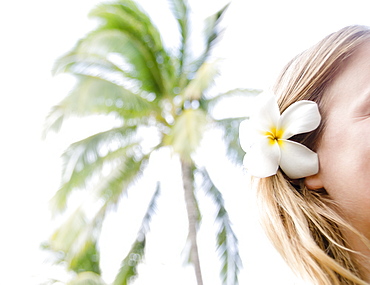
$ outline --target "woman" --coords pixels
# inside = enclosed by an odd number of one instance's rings
[[[309,283],[321,285],[344,284],[370,284],[370,71],[370,31],[368,27],[358,26],[350,26],[330,35],[314,46],[296,57],[286,66],[273,89],[274,97],[262,97],[259,110],[248,123],[240,125],[240,142],[246,152],[245,165],[252,175],[260,178],[256,181],[261,209],[263,226],[274,245],[293,270]],[[271,98],[277,98],[278,106],[274,107]],[[281,115],[270,115],[280,111]]]

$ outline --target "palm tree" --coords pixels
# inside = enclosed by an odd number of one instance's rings
[[[211,94],[211,87],[218,72],[218,62],[210,60],[212,48],[221,35],[220,22],[226,10],[227,5],[206,20],[204,51],[196,56],[189,44],[189,7],[186,0],[169,0],[170,7],[178,25],[180,38],[179,48],[172,52],[165,47],[160,33],[144,10],[132,0],[119,0],[114,3],[100,4],[91,12],[91,16],[100,19],[100,25],[78,42],[73,49],[57,61],[54,70],[55,74],[68,73],[77,77],[77,83],[68,96],[52,109],[47,119],[45,132],[58,131],[65,120],[71,116],[107,115],[115,118],[119,125],[105,131],[97,133],[70,145],[63,155],[64,165],[62,173],[62,184],[51,201],[56,214],[64,211],[72,193],[82,189],[89,192],[92,201],[84,201],[54,233],[45,246],[49,249],[59,253],[58,261],[66,263],[69,269],[79,274],[71,284],[103,284],[100,277],[98,241],[104,219],[108,211],[116,206],[123,195],[142,175],[152,154],[164,147],[169,148],[178,156],[181,166],[184,192],[188,221],[189,260],[193,264],[198,285],[203,284],[197,241],[197,235],[201,215],[195,193],[195,188],[201,188],[212,197],[218,211],[216,218],[220,225],[216,238],[222,264],[221,275],[223,284],[238,284],[238,272],[241,265],[236,238],[220,191],[211,180],[206,168],[196,162],[196,152],[200,145],[204,132],[215,127],[223,129],[225,143],[231,158],[240,164],[242,153],[237,138],[239,122],[245,118],[214,119],[212,109],[222,100],[235,96],[253,96],[260,91],[239,89],[220,94]],[[124,260],[114,282],[115,285],[128,284],[136,275],[136,268],[144,256],[146,237],[160,192],[160,184],[158,183],[136,239]],[[149,129],[156,131],[156,137],[145,137]],[[195,183],[195,175],[199,176],[202,183]]]

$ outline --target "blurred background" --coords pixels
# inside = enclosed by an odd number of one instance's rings
[[[67,284],[73,275],[67,273],[66,264],[53,265],[56,256],[40,248],[64,219],[59,215],[52,219],[49,202],[60,186],[62,167],[61,154],[72,143],[96,132],[106,130],[113,122],[108,119],[72,119],[66,122],[59,134],[50,133],[44,140],[42,136],[46,117],[53,106],[60,102],[74,86],[76,80],[68,74],[53,76],[51,72],[57,58],[69,51],[77,41],[97,26],[97,22],[87,18],[89,11],[102,1],[93,0],[36,1],[1,1],[0,6],[0,89],[1,171],[0,187],[1,191],[0,206],[0,284],[51,284],[49,280],[58,280],[57,284]],[[216,79],[214,88],[220,92],[238,88],[265,89],[269,87],[280,70],[291,58],[330,33],[350,24],[370,24],[368,13],[370,4],[368,0],[338,1],[301,1],[275,0],[257,1],[233,0],[223,19],[224,34],[215,47],[213,56],[221,58],[220,76]],[[177,164],[168,155],[160,161],[164,166],[149,169],[146,177],[133,187],[123,205],[107,216],[100,241],[101,255],[100,263],[102,279],[108,284],[112,283],[123,259],[135,239],[146,203],[142,203],[144,197],[150,197],[151,188],[157,179],[163,182],[161,195],[148,237],[146,257],[139,269],[139,276],[133,284],[196,284],[192,267],[186,264],[181,253],[185,246],[187,230],[180,171]],[[215,153],[222,153],[222,146],[210,136],[210,147],[206,148],[200,156],[223,195],[235,233],[239,241],[240,256],[243,262],[239,277],[240,284],[293,284],[294,278],[267,241],[258,225],[252,190],[248,188],[248,178],[240,167],[236,167],[223,156],[215,157]],[[198,239],[205,284],[221,284],[219,273],[220,263],[215,252],[214,231],[214,209],[211,202],[201,195],[199,199],[205,208]],[[137,0],[152,18],[168,46],[174,45],[177,28],[170,23],[171,14],[166,0]],[[191,33],[199,34],[197,27],[203,19],[221,9],[228,2],[221,0],[189,0],[194,28]],[[246,100],[239,104],[224,104],[217,112],[242,116],[247,116],[250,105]],[[71,204],[71,209],[79,203],[78,194]]]

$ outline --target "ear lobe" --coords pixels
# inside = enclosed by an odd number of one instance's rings
[[[324,188],[323,182],[321,178],[319,173],[314,175],[306,177],[304,180],[305,186],[310,190],[316,190]]]

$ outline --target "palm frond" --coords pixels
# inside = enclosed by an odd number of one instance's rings
[[[93,272],[99,274],[101,273],[100,266],[100,254],[98,250],[97,243],[96,239],[87,239],[84,243],[79,252],[76,253],[69,261],[69,269],[75,272],[86,272],[84,271]]]
[[[239,126],[242,121],[249,118],[247,117],[242,117],[240,118],[230,118],[218,120],[214,120],[215,126],[221,128],[223,134],[223,139],[225,143],[228,158],[236,164],[241,166],[245,153],[242,149],[239,142]]]
[[[132,282],[137,275],[137,267],[143,259],[145,254],[146,236],[150,229],[150,223],[155,212],[157,200],[160,194],[160,185],[158,182],[156,190],[152,197],[145,215],[144,216],[141,226],[136,239],[131,248],[129,252],[122,262],[121,267],[112,285],[126,285]]]
[[[105,218],[109,204],[108,203],[104,203],[95,211],[95,215],[84,225],[83,229],[85,232],[85,234],[80,234],[80,237],[76,236],[76,240],[80,240],[79,241],[81,245],[79,250],[75,252],[69,250],[65,252],[68,257],[67,262],[69,269],[77,273],[82,272],[89,272],[97,274],[101,274],[100,267],[100,252],[98,246],[98,241],[102,227],[104,218]],[[84,201],[79,209],[83,209]],[[91,205],[87,205],[87,207],[92,207]],[[73,215],[69,218],[73,219]],[[88,220],[86,216],[84,220]]]
[[[205,90],[211,86],[214,81],[216,76],[219,74],[218,64],[217,60],[213,62],[206,62],[202,64],[195,74],[195,76],[184,89],[182,95],[185,100],[200,100]]]
[[[131,119],[147,117],[155,111],[155,107],[147,100],[139,95],[132,92],[122,87],[103,79],[89,76],[79,76],[77,84],[67,97],[61,101],[58,105],[54,106],[46,119],[44,131],[44,135],[51,131],[59,131],[64,121],[71,116],[84,116],[102,114],[111,114],[121,119]]]
[[[49,240],[49,243],[45,245],[46,249],[59,253],[59,257],[56,261],[56,263],[65,262],[68,269],[77,272],[86,271],[95,272],[96,274],[100,274],[99,253],[97,246],[98,233],[100,232],[101,223],[96,223],[96,219],[90,221],[87,217],[82,207],[78,207],[58,229],[57,228]]]
[[[230,4],[227,4],[221,9],[206,19],[206,27],[204,32],[205,40],[205,48],[203,52],[199,58],[194,62],[194,66],[193,70],[197,71],[201,65],[207,60],[210,55],[213,46],[217,41],[220,37],[220,35],[222,31],[220,28],[220,24],[221,20],[229,5]]]
[[[100,267],[100,253],[97,245],[104,219],[106,215],[109,203],[97,203],[93,205],[90,203],[92,199],[85,199],[77,209],[69,215],[68,219],[55,230],[48,242],[44,244],[44,249],[50,250],[59,253],[55,263],[59,263],[63,262],[67,264],[67,268],[77,273],[84,272],[89,272],[97,274],[101,274]],[[92,213],[92,209],[94,209],[95,213]]]
[[[62,126],[65,120],[72,116],[83,116],[104,114],[106,115],[110,114],[117,118],[133,121],[144,118],[155,112],[155,108],[151,108],[151,104],[147,101],[136,94],[134,94],[129,91],[99,80],[94,80],[81,80],[76,88],[59,104],[53,107],[52,110],[47,117],[44,130],[44,135],[51,131],[58,132]]]
[[[129,126],[125,125],[95,134],[74,143],[69,146],[62,156],[64,164],[62,171],[62,176],[64,181],[70,180],[73,172],[79,173],[81,169],[93,165],[94,167],[99,166],[106,161],[121,157],[125,154],[130,154],[133,148],[137,146],[139,142],[138,131],[138,125]],[[93,169],[89,169],[90,172]]]
[[[126,49],[122,49],[122,54],[129,49],[130,56],[125,57],[135,68],[139,73],[143,67],[151,73],[151,80],[155,86],[157,96],[167,95],[172,87],[168,85],[174,77],[174,68],[172,60],[164,48],[161,37],[159,32],[152,22],[150,18],[134,1],[128,0],[121,0],[116,3],[110,4],[100,4],[92,11],[90,15],[101,19],[103,23],[99,30],[118,30],[125,34],[128,39]],[[132,57],[134,51],[137,57]]]
[[[58,262],[63,261],[67,263],[69,269],[76,272],[85,271],[89,271],[100,272],[99,263],[99,253],[96,246],[104,218],[108,209],[116,205],[119,199],[127,190],[140,176],[143,168],[148,160],[148,156],[146,156],[137,161],[132,157],[121,162],[121,165],[116,166],[114,170],[93,189],[94,198],[98,201],[102,202],[92,218],[88,218],[84,210],[84,204],[77,208],[69,217],[52,235],[46,248],[55,252],[63,253]],[[155,208],[155,200],[151,202],[147,213],[142,223],[141,232],[146,233],[149,229],[149,224],[152,212],[149,210]],[[159,186],[156,193],[159,194]]]
[[[131,283],[135,278],[137,275],[137,267],[138,265],[141,261],[141,259],[144,255],[146,241],[144,237],[143,239],[137,239],[132,246],[131,250],[130,251],[126,257],[122,262],[121,267],[113,283],[113,285],[127,285]]]
[[[94,190],[97,196],[102,198],[108,206],[113,206],[117,204],[122,195],[126,193],[130,186],[131,186],[139,179],[140,179],[147,164],[149,159],[150,154],[148,154],[141,156],[134,154],[135,155],[123,157],[119,164],[114,166],[110,173],[105,179],[101,179],[99,183]]]
[[[100,173],[105,165],[109,165],[122,164],[126,159],[130,160],[134,157],[143,156],[138,152],[140,151],[139,144],[135,137],[137,126],[123,127],[109,130],[89,137],[73,144],[63,153],[62,158],[64,162],[62,173],[62,185],[51,200],[52,209],[57,213],[65,209],[69,195],[75,189],[80,189],[87,186],[91,179]]]
[[[263,91],[259,89],[241,88],[236,88],[238,89],[233,89],[228,91],[206,99],[202,102],[202,104],[207,111],[211,113],[212,113],[213,109],[224,100],[232,99],[237,98],[252,98],[256,96],[262,92]]]
[[[188,48],[189,26],[189,6],[186,0],[169,0],[171,9],[176,20],[177,20],[181,37],[181,41],[179,53],[179,69],[178,73],[179,77],[179,85],[181,89],[186,81],[186,73],[184,73],[184,68],[187,62],[186,61],[188,57]]]
[[[124,69],[114,62],[107,57],[108,53],[100,55],[95,51],[97,48],[93,46],[90,46],[90,44],[94,44],[90,38],[88,42],[86,38],[85,41],[80,40],[78,45],[70,52],[61,57],[56,61],[52,70],[52,75],[57,75],[61,73],[82,74],[90,75],[95,74],[102,76],[112,75],[120,73],[128,74],[130,73],[125,73],[125,69]],[[91,52],[90,49],[94,49],[95,52]]]
[[[140,90],[150,93],[152,92],[156,94],[160,91],[153,77],[153,72],[148,66],[148,61],[133,43],[126,33],[120,30],[113,29],[113,30],[100,29],[92,32],[84,38],[80,40],[73,50],[57,60],[53,70],[54,74],[65,72],[77,75],[86,75],[104,79],[125,87],[125,88],[133,91]]]
[[[220,255],[222,265],[220,276],[221,274],[222,281],[225,285],[229,284],[238,285],[238,274],[242,265],[239,254],[237,238],[232,228],[232,224],[229,217],[222,194],[214,184],[205,168],[203,168],[198,170],[201,174],[203,179],[203,189],[212,199],[216,207],[217,212],[216,221],[219,225],[216,241],[217,241],[217,248]]]
[[[181,158],[187,161],[191,161],[191,156],[199,145],[203,137],[203,133],[207,122],[207,116],[202,110],[198,109],[186,109],[176,118],[175,123],[168,134],[163,138],[163,144],[172,146],[173,150],[180,155]]]
[[[100,275],[93,272],[83,272],[79,273],[70,281],[65,285],[106,285],[103,280],[102,280]]]
[[[79,206],[68,218],[52,235],[50,240],[50,244],[48,248],[54,251],[67,252],[71,251],[73,254],[79,250],[74,249],[81,247],[76,241],[86,227],[87,224],[86,215]]]

